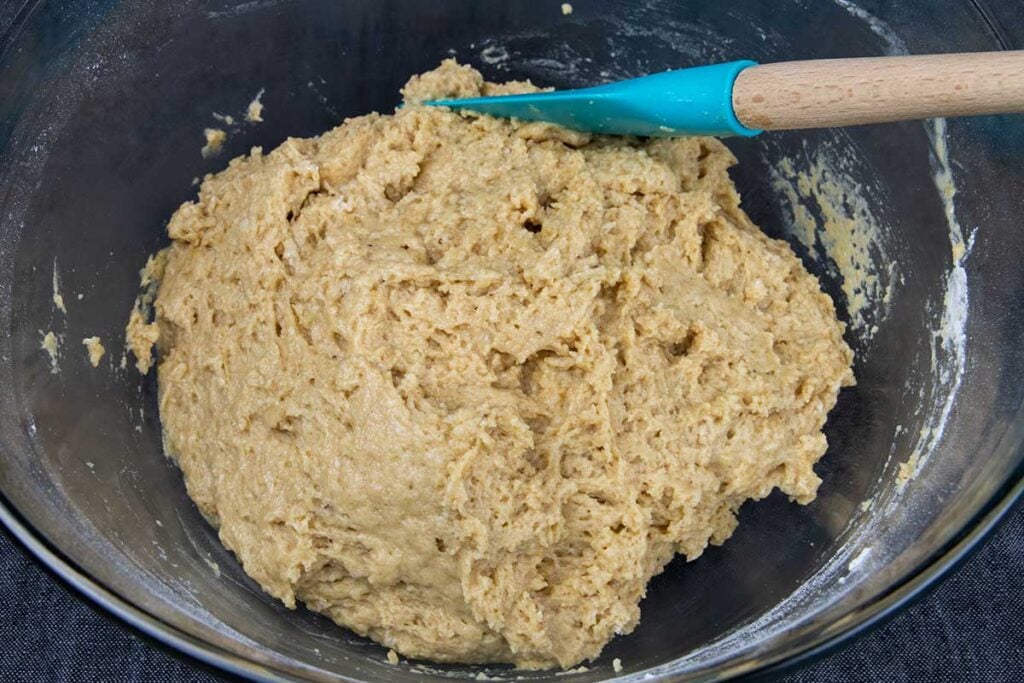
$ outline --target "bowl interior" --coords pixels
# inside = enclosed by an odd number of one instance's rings
[[[169,627],[282,674],[320,678],[338,674],[371,680],[429,676],[475,677],[481,668],[383,662],[385,650],[303,609],[289,611],[265,595],[244,573],[188,499],[178,470],[162,455],[154,378],[122,366],[124,327],[146,256],[166,244],[165,222],[180,203],[195,196],[197,179],[257,145],[270,150],[289,136],[314,136],[357,114],[394,109],[403,81],[451,56],[480,68],[491,81],[530,77],[537,84],[570,87],[739,57],[764,61],[1000,47],[974,2],[908,3],[702,2],[586,0],[564,17],[557,2],[259,0],[251,2],[82,1],[40,4],[8,18],[0,47],[0,350],[0,492],[22,520],[84,574]],[[729,672],[772,660],[828,636],[920,569],[1021,475],[1021,315],[1024,281],[1014,259],[1024,238],[1022,199],[1008,190],[1024,181],[1024,126],[1008,117],[775,134],[727,142],[741,162],[732,172],[750,216],[770,235],[787,239],[835,300],[856,355],[857,386],[843,392],[826,428],[831,448],[817,469],[824,481],[817,501],[801,508],[776,495],[744,507],[736,536],[695,563],[674,562],[650,586],[637,631],[612,642],[599,660],[573,676],[586,681],[611,676],[611,660],[619,657],[627,673],[671,670],[686,675]],[[208,126],[228,131],[224,153],[207,160],[199,154]],[[109,351],[97,369],[90,366],[81,339],[98,335]],[[242,122],[246,105],[262,90],[264,123]],[[58,341],[57,373],[40,343],[51,330]],[[54,305],[55,290],[62,295],[66,313]]]

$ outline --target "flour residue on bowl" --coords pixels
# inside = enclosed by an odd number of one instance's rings
[[[221,571],[219,565],[214,561],[204,557],[203,559],[205,564],[208,566],[213,573],[215,577],[219,578],[221,575]]]
[[[966,334],[969,306],[968,283],[965,265],[973,249],[974,235],[966,239],[956,215],[956,190],[948,150],[946,119],[934,119],[927,124],[927,132],[932,145],[931,163],[937,189],[943,206],[950,246],[951,267],[947,275],[941,304],[933,327],[930,364],[934,383],[929,395],[921,395],[920,400],[921,405],[938,404],[924,418],[924,423],[915,446],[906,460],[899,467],[897,478],[898,493],[919,473],[944,436],[949,417],[955,404],[966,368]],[[889,506],[898,504],[894,498]]]

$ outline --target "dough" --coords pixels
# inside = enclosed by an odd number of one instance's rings
[[[105,354],[105,349],[100,337],[95,336],[82,339],[82,343],[86,348],[88,359],[92,367],[97,367]]]
[[[448,662],[512,662],[522,667],[571,666],[597,655],[610,638],[635,628],[647,581],[679,552],[691,560],[732,535],[737,508],[778,488],[802,504],[814,499],[819,480],[811,468],[827,449],[821,429],[842,385],[852,384],[851,356],[831,302],[785,243],[767,238],[746,216],[726,171],[735,158],[715,139],[646,140],[594,137],[539,123],[518,123],[416,105],[425,98],[536,90],[529,83],[487,84],[476,71],[447,60],[439,69],[412,79],[403,91],[407,105],[393,115],[357,117],[315,139],[290,139],[268,155],[257,149],[204,181],[197,201],[183,204],[172,218],[153,324],[133,313],[132,346],[145,370],[151,345],[158,340],[160,410],[168,452],[182,467],[189,493],[251,576],[290,608],[298,601],[408,657]]]
[[[264,105],[261,101],[262,96],[264,95],[264,89],[261,89],[247,106],[245,119],[249,122],[254,123],[264,122],[262,116],[264,109]]]
[[[227,138],[227,134],[223,129],[208,128],[204,130],[205,145],[201,149],[201,154],[205,159],[219,154]]]

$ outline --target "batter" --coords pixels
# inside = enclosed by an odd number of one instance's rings
[[[392,116],[357,117],[315,139],[290,139],[267,155],[258,148],[204,181],[197,201],[183,204],[168,224],[172,245],[154,264],[161,273],[153,323],[135,310],[129,336],[142,370],[157,343],[161,417],[167,450],[184,472],[189,493],[251,576],[290,608],[298,601],[408,657],[447,662],[511,662],[522,667],[569,667],[597,655],[610,638],[635,628],[646,584],[677,552],[692,560],[733,533],[737,508],[778,488],[800,503],[812,501],[820,481],[811,468],[827,449],[821,429],[841,387],[852,384],[851,356],[831,302],[784,242],[769,239],[746,217],[726,170],[736,159],[715,139],[642,140],[588,136],[542,123],[519,123],[416,105],[426,98],[534,91],[529,83],[489,84],[473,69],[447,60],[439,69],[411,79],[403,91],[407,105]]]

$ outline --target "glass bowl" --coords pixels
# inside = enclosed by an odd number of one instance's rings
[[[453,55],[493,79],[532,78],[537,84],[569,87],[702,63],[743,58],[771,60],[1021,48],[1024,20],[1010,2],[714,2],[579,0],[567,16],[556,0],[194,1],[33,0],[0,6],[0,387],[0,519],[45,563],[91,598],[158,639],[225,669],[257,679],[380,680],[493,677],[543,679],[548,673],[386,661],[384,649],[303,609],[287,611],[248,579],[186,496],[179,472],[162,454],[154,379],[120,366],[124,327],[145,258],[166,243],[165,222],[179,204],[195,195],[195,180],[258,144],[269,150],[289,136],[315,136],[353,115],[394,109],[403,81]],[[778,494],[744,507],[736,536],[691,564],[676,560],[649,587],[638,630],[609,644],[601,658],[564,677],[585,682],[609,678],[714,680],[797,661],[876,621],[942,573],[987,530],[1021,492],[1024,385],[1024,273],[1017,263],[1024,248],[1024,122],[1005,116],[766,135],[727,142],[741,161],[733,172],[747,211],[770,235],[787,238],[835,300],[856,354],[857,386],[843,392],[826,428],[831,447],[817,469],[824,481],[816,502],[800,508]],[[224,154],[206,160],[199,152],[208,126],[228,130]],[[81,339],[99,335],[109,352],[97,369],[90,366]],[[246,105],[261,91],[266,110],[261,124],[241,122]],[[59,345],[55,371],[41,344],[47,331]]]

